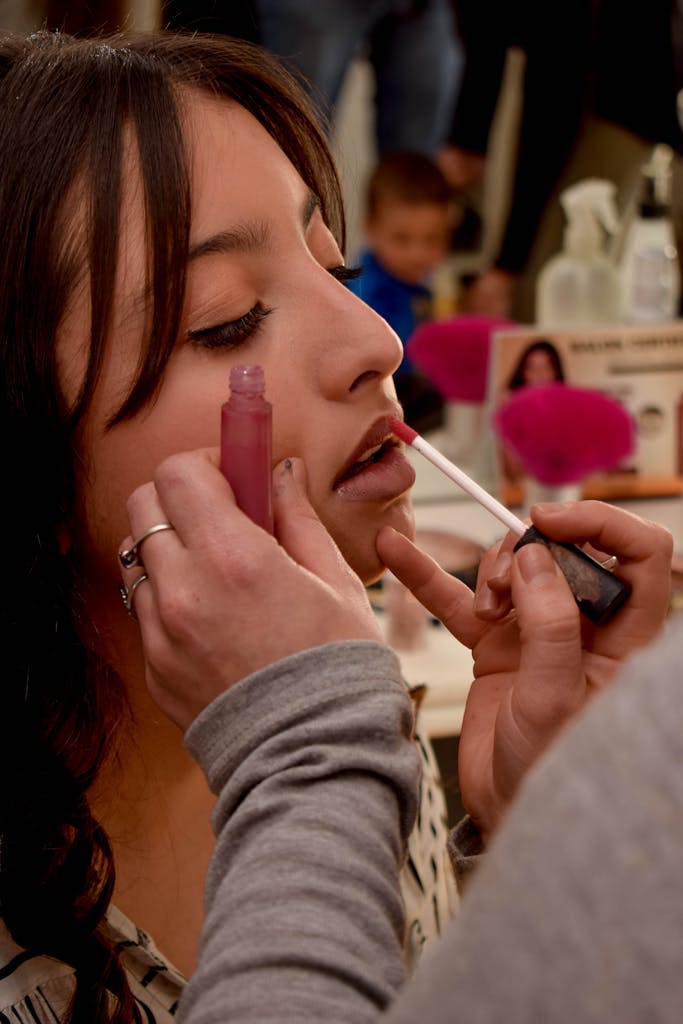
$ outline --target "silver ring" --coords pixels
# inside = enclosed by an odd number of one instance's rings
[[[140,545],[150,536],[158,532],[175,529],[170,523],[164,522],[155,525],[146,530],[140,537],[135,540],[130,548],[119,552],[119,559],[123,567],[127,569],[137,565],[144,566],[139,551]]]
[[[608,571],[612,571],[616,566],[618,561],[617,556],[613,555],[608,558],[604,561],[600,563],[602,567]]]
[[[130,586],[120,585],[119,590],[126,610],[133,620],[138,620],[133,605],[133,600],[136,589],[141,583],[149,579],[148,574],[143,573],[133,581]]]

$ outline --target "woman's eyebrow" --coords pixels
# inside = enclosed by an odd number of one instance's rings
[[[261,221],[239,223],[229,228],[219,232],[197,243],[191,247],[188,256],[188,263],[210,254],[222,254],[238,252],[251,252],[266,249],[269,245],[271,234],[269,225]]]
[[[217,233],[191,246],[188,256],[188,263],[207,255],[240,252],[251,252],[267,249],[270,242],[271,234],[269,225],[262,221],[250,221],[240,223]],[[303,202],[301,219],[304,230],[308,227],[315,213],[320,207],[320,202],[317,196],[309,189]]]
[[[208,237],[193,245],[189,250],[187,262],[193,262],[207,255],[240,252],[252,252],[267,249],[271,239],[270,226],[264,221],[253,221],[240,223]],[[315,213],[321,206],[318,196],[309,189],[302,205],[301,220],[304,231],[308,229]],[[153,294],[153,286],[149,283],[131,303],[132,311],[136,313],[147,306]]]
[[[307,229],[316,211],[321,209],[321,204],[318,196],[309,189],[303,206],[302,221],[304,229]]]

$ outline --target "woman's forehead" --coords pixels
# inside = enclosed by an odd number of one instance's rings
[[[249,219],[255,217],[264,220],[279,216],[283,203],[293,202],[298,210],[308,187],[278,143],[252,114],[236,103],[200,94],[189,99],[184,120],[188,149],[192,210],[191,247],[223,220],[226,227],[231,219]]]

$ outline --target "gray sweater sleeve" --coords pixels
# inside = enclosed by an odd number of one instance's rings
[[[683,620],[679,617],[655,645],[632,660],[611,690],[596,698],[585,714],[573,723],[528,777],[514,806],[464,893],[460,913],[444,940],[424,957],[415,976],[396,1001],[387,1019],[393,1024],[444,1024],[462,1021],[471,1024],[602,1024],[606,1022],[678,1024],[683,1016],[681,859],[683,855]]]
[[[290,657],[241,681],[206,708],[187,732],[186,745],[202,766],[218,799],[213,823],[218,840],[206,883],[206,911],[198,967],[181,1000],[180,1020],[190,1024],[323,1021],[350,1024],[372,1020],[387,1005],[403,981],[402,945],[404,922],[398,882],[406,841],[414,820],[420,763],[413,739],[413,708],[395,656],[382,644],[354,641],[327,645]]]

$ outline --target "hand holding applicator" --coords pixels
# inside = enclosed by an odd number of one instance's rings
[[[533,526],[529,527],[489,493],[406,424],[394,418],[392,422],[392,429],[396,436],[419,452],[472,497],[486,508],[508,528],[520,537],[514,550],[525,544],[535,542],[543,543],[550,551],[565,576],[580,609],[593,623],[600,624],[606,622],[627,599],[631,591],[630,585],[615,576],[595,559],[575,545],[554,541],[543,534]]]

